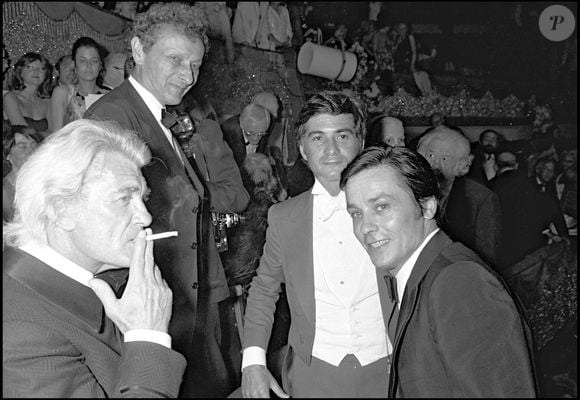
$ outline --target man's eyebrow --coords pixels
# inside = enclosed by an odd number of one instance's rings
[[[307,133],[307,135],[320,134],[332,133],[336,133],[347,132],[354,133],[354,129],[350,128],[340,128],[330,132],[326,131],[318,130],[314,130]]]

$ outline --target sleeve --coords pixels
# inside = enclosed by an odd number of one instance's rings
[[[226,213],[235,212],[242,212],[248,205],[250,198],[248,193],[244,187],[239,168],[234,159],[232,151],[223,139],[223,134],[219,125],[215,120],[203,119],[198,127],[199,131],[203,135],[202,144],[210,179],[206,184],[209,191],[210,203],[213,211]]]
[[[498,196],[489,189],[488,195],[480,202],[477,216],[476,235],[476,250],[480,251],[482,257],[486,261],[494,265],[497,260],[497,254],[501,238],[501,210]]]
[[[97,357],[81,350],[81,346],[71,342],[61,334],[42,325],[20,321],[4,321],[3,328],[3,397],[54,397],[67,398],[82,397],[86,398],[99,397],[177,397],[186,364],[184,357],[176,352],[158,344],[143,342],[133,342],[125,345],[116,368],[102,362],[105,356]]]
[[[257,346],[267,350],[268,344],[272,329],[276,305],[284,278],[284,273],[282,268],[283,258],[278,228],[279,222],[275,215],[276,206],[271,206],[268,212],[268,227],[266,231],[266,240],[257,273],[253,279],[249,292],[244,320],[244,339],[243,348],[245,349],[251,346]]]
[[[513,300],[501,282],[482,266],[472,262],[463,262],[447,266],[434,280],[429,297],[429,312],[434,340],[448,376],[461,389],[461,397],[535,397],[535,384],[529,340],[526,336],[525,322],[519,313]]]

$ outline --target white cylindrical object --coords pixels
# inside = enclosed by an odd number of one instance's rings
[[[313,75],[333,80],[338,80],[343,82],[347,82],[351,80],[355,74],[357,67],[357,60],[356,55],[350,52],[342,52],[341,50],[315,44],[311,42],[307,42],[302,45],[298,55],[297,62],[298,69],[301,73]]]

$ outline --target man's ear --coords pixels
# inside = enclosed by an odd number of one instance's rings
[[[66,205],[60,202],[52,207],[47,207],[47,216],[50,221],[57,227],[67,232],[72,231],[75,227],[75,223],[74,212],[70,204]]]
[[[472,162],[474,157],[471,153],[468,158],[465,158],[459,161],[458,170],[458,176],[462,176],[466,175],[469,171]]]
[[[432,220],[434,217],[436,213],[437,209],[437,201],[434,197],[430,197],[422,201],[423,218],[430,220]]]
[[[131,40],[131,46],[133,58],[136,64],[143,64],[144,62],[144,58],[145,52],[144,52],[142,44],[140,40],[137,36],[134,36]]]
[[[301,144],[299,144],[299,148],[300,152],[301,155],[304,160],[304,161],[308,161],[307,157],[304,151],[303,145]]]

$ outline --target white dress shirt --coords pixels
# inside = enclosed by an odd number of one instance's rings
[[[39,243],[29,242],[19,248],[36,258],[55,270],[85,286],[89,287],[88,283],[95,275],[65,257],[48,246]],[[141,341],[153,342],[164,346],[171,349],[171,336],[164,332],[154,330],[142,329],[127,330],[124,334],[124,342]]]
[[[182,163],[183,165],[184,161],[180,152],[176,147],[176,142],[173,137],[171,131],[167,128],[161,123],[162,115],[162,111],[166,108],[158,101],[155,96],[139,83],[133,76],[129,76],[128,80],[133,86],[154,116],[159,125],[163,131],[166,137],[169,142]]]
[[[406,285],[411,273],[418,258],[423,249],[431,239],[431,238],[441,229],[437,228],[428,235],[417,249],[413,253],[400,269],[395,275],[397,283],[397,288],[398,298],[397,307],[401,308],[400,307],[401,302],[403,298]]]

